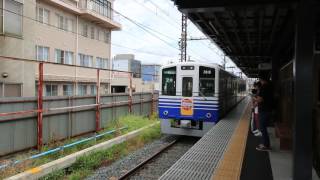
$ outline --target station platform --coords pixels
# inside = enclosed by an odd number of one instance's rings
[[[245,149],[245,143],[241,142],[246,140],[246,133],[242,133],[242,135],[237,135],[243,131],[247,132],[249,117],[249,98],[245,98],[226,116],[222,119],[190,149],[168,170],[160,177],[161,180],[184,179],[189,179],[206,180],[214,178],[214,179],[225,178],[227,174],[233,174],[240,177],[241,169],[242,159]],[[229,172],[231,168],[233,173]]]
[[[251,107],[250,102],[250,98],[245,98],[216,125],[190,149],[169,169],[159,178],[162,180],[183,180],[187,179],[208,180],[236,180],[234,179],[249,180],[255,179],[264,180],[287,180],[292,179],[292,173],[291,169],[292,165],[292,155],[290,151],[281,151],[279,142],[276,137],[272,127],[268,129],[271,141],[272,151],[266,152],[257,151],[256,146],[260,143],[260,138],[253,136],[249,129]],[[313,174],[313,180],[319,179],[315,172]]]

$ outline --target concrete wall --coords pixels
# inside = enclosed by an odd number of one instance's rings
[[[15,37],[5,34],[0,36],[0,56],[7,56],[25,58],[34,59],[35,48],[35,41],[34,43],[35,35],[35,30],[34,21],[29,20],[23,17],[23,26],[22,24],[23,32],[22,37]],[[9,74],[8,78],[0,77],[0,82],[7,83],[15,83],[22,84],[22,91],[23,95],[28,96],[33,96],[34,94],[35,85],[34,74],[31,74],[32,70],[34,70],[34,65],[30,63],[19,62],[15,61],[4,61],[0,58],[0,75],[5,72]],[[23,12],[25,16],[32,17],[36,17],[36,14],[34,6],[35,0],[30,0],[31,2],[23,4]],[[2,0],[0,2],[2,5]]]

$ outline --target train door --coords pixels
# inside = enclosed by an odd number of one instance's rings
[[[193,93],[193,77],[182,77],[182,96],[185,97],[192,97]]]
[[[193,80],[193,76],[182,76],[182,95],[181,104],[181,108],[180,112],[182,116],[193,116],[193,97],[192,99],[193,93],[193,87],[194,83]]]

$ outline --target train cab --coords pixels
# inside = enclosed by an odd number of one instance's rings
[[[217,73],[215,65],[207,65],[191,62],[172,64],[162,67],[161,74],[161,88],[159,100],[159,117],[161,118],[162,130],[164,133],[189,135],[194,136],[202,136],[203,132],[209,129],[218,121],[218,100],[215,95],[218,93],[218,83],[215,78]]]

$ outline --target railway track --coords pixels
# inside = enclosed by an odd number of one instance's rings
[[[119,180],[132,179],[137,179],[141,180],[148,179],[157,179],[173,164],[198,140],[198,138],[186,137],[181,137],[179,138],[174,140],[168,144],[159,149],[159,150],[148,157],[143,161],[134,167],[132,168],[120,177],[118,178]]]

